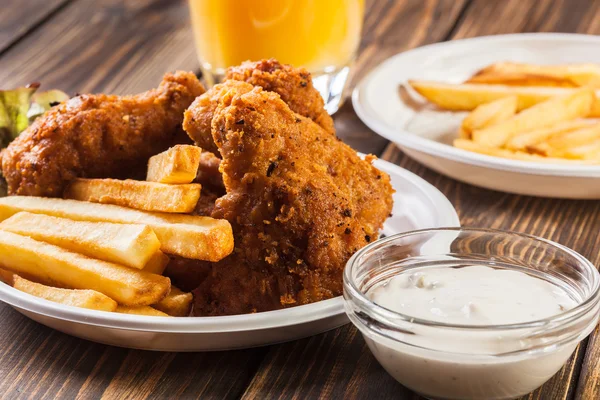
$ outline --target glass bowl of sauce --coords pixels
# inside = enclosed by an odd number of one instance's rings
[[[589,335],[598,322],[600,309],[600,276],[593,264],[576,252],[552,241],[523,234],[487,229],[443,228],[404,233],[378,240],[359,251],[349,260],[344,272],[344,291],[345,309],[351,321],[361,332],[376,359],[401,384],[432,400],[478,399],[495,400],[516,398],[535,390],[553,376],[566,363],[580,341]]]

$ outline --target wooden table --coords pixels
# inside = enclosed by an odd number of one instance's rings
[[[130,350],[97,344],[71,337],[32,322],[2,303],[0,309],[0,397],[5,398],[166,398],[317,398],[419,398],[393,380],[375,361],[355,328],[350,325],[310,338],[274,346],[227,352],[178,354]],[[99,92],[132,93],[154,87],[164,72],[177,69],[199,71],[189,26],[187,6],[184,0],[3,0],[0,10],[0,88],[9,88],[40,80],[45,88],[60,88],[70,93]],[[600,2],[581,0],[396,0],[368,0],[362,44],[353,77],[354,82],[387,57],[401,51],[429,43],[490,34],[543,31],[574,32],[595,34],[600,32]],[[346,103],[335,118],[339,136],[357,150],[377,154],[421,176],[444,192],[458,211],[463,225],[514,230],[534,234],[560,242],[583,254],[596,264],[600,264],[600,202],[543,199],[511,195],[477,188],[441,176],[408,159],[394,146],[372,132],[359,121],[350,103]],[[565,367],[545,385],[527,398],[539,399],[600,399],[600,334],[597,329],[589,339],[583,342]]]

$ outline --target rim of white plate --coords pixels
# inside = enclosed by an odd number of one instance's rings
[[[383,137],[400,146],[457,162],[493,169],[539,175],[585,177],[600,177],[600,165],[571,165],[539,163],[527,161],[505,159],[471,152],[413,134],[406,130],[391,126],[379,119],[377,113],[364,99],[364,93],[367,87],[375,81],[383,70],[401,61],[410,62],[411,58],[419,57],[441,48],[460,51],[474,44],[488,43],[490,44],[524,40],[531,41],[555,40],[565,42],[587,42],[600,44],[600,37],[582,34],[558,33],[522,33],[501,35],[487,36],[437,43],[402,52],[388,58],[372,70],[361,80],[352,93],[352,101],[354,109],[361,120],[371,129]],[[404,80],[411,78],[403,76]]]
[[[102,327],[136,331],[171,333],[190,333],[188,334],[239,332],[283,327],[307,323],[343,314],[344,310],[342,296],[310,304],[279,310],[251,314],[211,317],[155,317],[113,313],[68,306],[42,299],[19,291],[0,281],[0,300],[16,308],[52,318],[83,324]],[[431,184],[409,171],[383,160],[376,160],[375,165],[383,171],[400,177],[414,185],[433,203],[439,219],[436,224],[440,227],[459,227],[460,223],[456,210],[445,196]]]

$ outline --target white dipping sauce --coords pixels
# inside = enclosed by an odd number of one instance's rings
[[[528,393],[540,386],[560,369],[575,349],[577,341],[569,342],[558,347],[546,348],[554,340],[535,333],[536,328],[512,329],[477,329],[440,327],[417,323],[413,320],[398,324],[400,329],[389,332],[389,337],[365,335],[367,343],[382,366],[401,383],[415,391],[434,399],[512,399]],[[551,317],[576,306],[577,302],[562,288],[548,281],[517,271],[479,266],[453,267],[449,266],[408,270],[371,289],[368,295],[374,302],[384,307],[411,317],[449,324],[475,326],[523,323]]]
[[[574,307],[576,303],[563,289],[546,281],[518,271],[497,269],[484,266],[469,266],[461,268],[432,268],[417,272],[398,275],[374,292],[371,298],[375,303],[392,310],[412,317],[445,323],[465,325],[492,325],[522,323],[551,317]]]

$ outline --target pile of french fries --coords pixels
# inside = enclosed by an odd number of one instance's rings
[[[412,80],[408,83],[414,90],[431,102],[443,109],[457,111],[471,111],[463,121],[453,145],[459,148],[487,155],[519,160],[539,162],[579,164],[600,164],[600,122],[593,118],[600,118],[600,101],[595,92],[600,88],[600,65],[586,64],[548,66],[503,62],[490,65],[475,74],[463,84],[456,84]]]
[[[218,261],[233,251],[233,237],[231,227],[227,221],[186,214],[193,211],[200,195],[200,185],[193,183],[199,166],[201,150],[194,146],[176,146],[149,159],[147,181],[103,179],[78,179],[72,182],[65,192],[65,199],[13,196],[0,198],[0,279],[20,291],[61,304],[103,311],[152,316],[186,316],[190,314],[193,296],[171,285],[170,279],[162,275],[170,259],[167,254],[201,260]]]

